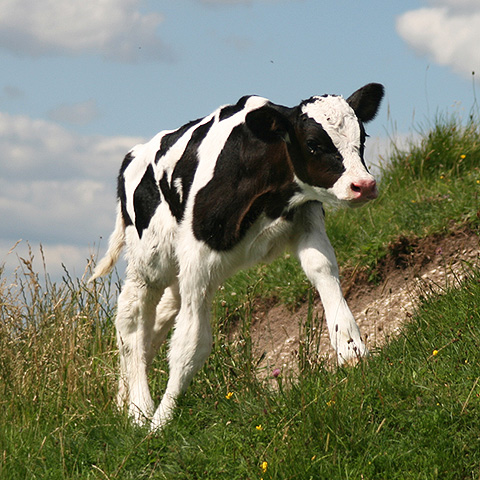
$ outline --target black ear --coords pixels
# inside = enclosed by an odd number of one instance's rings
[[[247,113],[245,121],[247,126],[256,137],[268,143],[272,143],[285,140],[291,127],[290,122],[286,116],[270,106],[265,106]]]
[[[375,83],[369,83],[352,94],[347,100],[347,102],[355,112],[358,118],[363,122],[369,122],[376,116],[382,99],[384,95],[384,88],[381,84]]]

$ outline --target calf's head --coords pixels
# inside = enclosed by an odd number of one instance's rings
[[[303,198],[336,203],[345,203],[351,206],[360,205],[378,196],[375,178],[369,173],[364,160],[365,131],[363,125],[375,117],[384,94],[383,85],[373,83],[360,88],[346,100],[342,97],[333,95],[315,96],[290,109],[270,104],[248,114],[246,120],[247,124],[254,134],[268,142],[286,141],[289,158]]]

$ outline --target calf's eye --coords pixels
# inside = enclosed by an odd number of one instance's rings
[[[311,154],[313,154],[318,153],[321,149],[320,145],[317,143],[313,141],[307,141],[306,143],[309,150]]]

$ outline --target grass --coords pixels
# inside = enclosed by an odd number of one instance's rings
[[[327,210],[327,230],[331,241],[335,248],[339,264],[347,270],[368,269],[373,280],[377,277],[376,267],[390,251],[390,247],[402,236],[414,239],[436,234],[445,235],[455,226],[468,226],[475,230],[479,228],[480,208],[480,126],[471,119],[467,125],[462,127],[458,119],[439,117],[431,129],[422,133],[420,142],[412,142],[407,150],[393,149],[393,154],[382,168],[379,199],[359,209]],[[294,257],[287,254],[269,266],[260,265],[237,275],[226,283],[226,287],[219,295],[219,302],[228,304],[230,312],[246,301],[254,285],[258,295],[262,297],[272,297],[292,307],[305,300],[310,287]]]
[[[40,274],[33,270],[31,258],[23,259],[14,279],[0,275],[0,478],[11,479],[311,479],[480,479],[480,312],[480,271],[467,265],[467,280],[446,287],[441,295],[427,293],[411,321],[398,336],[355,368],[335,370],[313,360],[316,345],[306,342],[298,357],[300,375],[294,379],[281,376],[259,381],[249,335],[252,310],[259,298],[271,298],[293,306],[313,296],[295,261],[287,255],[268,267],[259,266],[237,275],[219,291],[215,305],[214,352],[181,401],[173,422],[157,435],[131,425],[125,413],[115,410],[117,356],[113,328],[114,306],[120,282],[111,278],[92,287],[66,273],[62,283],[51,284],[46,270]],[[375,280],[378,263],[389,253],[389,246],[401,236],[415,238],[448,232],[452,225],[468,225],[473,231],[478,229],[480,167],[480,130],[473,121],[463,128],[454,120],[442,119],[406,152],[396,151],[382,175],[380,199],[361,210],[328,212],[329,233],[342,266],[367,269]],[[166,384],[165,347],[152,372],[152,390],[158,400]],[[229,323],[242,318],[240,336],[233,341],[227,335]]]
[[[337,212],[331,219],[329,232],[332,241],[340,252],[339,260],[341,264],[350,262],[373,268],[388,251],[388,245],[400,236],[416,237],[420,238],[429,235],[448,232],[453,224],[468,224],[474,228],[478,227],[480,179],[480,134],[478,125],[472,121],[466,127],[460,127],[458,121],[451,119],[438,119],[434,127],[423,135],[420,143],[412,144],[407,151],[395,150],[383,172],[380,187],[381,194],[378,201],[361,210]]]

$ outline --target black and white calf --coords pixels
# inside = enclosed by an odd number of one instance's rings
[[[245,96],[234,105],[224,106],[204,118],[191,122],[176,130],[161,132],[146,144],[135,146],[124,159],[118,179],[118,210],[116,223],[105,258],[98,265],[91,279],[109,273],[125,245],[128,263],[125,284],[119,297],[116,324],[121,370],[118,400],[140,424],[149,419],[153,429],[160,428],[170,419],[177,399],[204,363],[211,350],[210,310],[212,297],[220,284],[237,270],[261,261],[270,261],[287,247],[296,253],[307,276],[319,291],[325,311],[331,341],[337,352],[339,364],[366,354],[359,330],[342,294],[335,255],[325,230],[322,202],[357,206],[375,198],[377,194],[375,179],[368,172],[363,158],[366,133],[363,124],[375,117],[385,90],[378,84],[368,84],[346,99],[333,95],[315,96],[292,108],[277,105],[259,96]],[[169,350],[169,381],[163,398],[156,411],[147,384],[147,372],[157,351],[173,325],[174,329]]]

